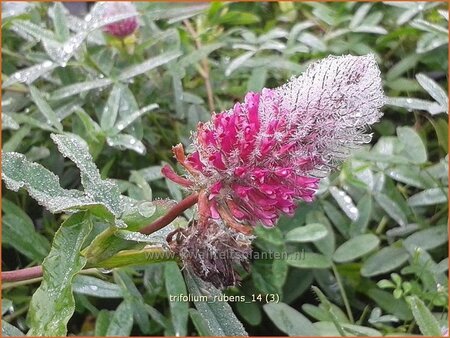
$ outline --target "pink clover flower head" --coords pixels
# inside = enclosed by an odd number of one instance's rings
[[[116,37],[123,38],[130,35],[134,33],[139,26],[137,18],[138,13],[134,4],[130,2],[112,1],[102,2],[102,14],[103,18],[107,18],[122,14],[126,14],[128,13],[137,15],[106,25],[102,28],[104,32]]]
[[[173,148],[176,159],[189,171],[186,178],[179,177],[167,166],[162,172],[172,180],[194,191],[199,191],[199,218],[221,218],[229,226],[242,233],[250,233],[251,227],[260,224],[271,227],[275,225],[281,214],[294,215],[297,201],[312,202],[320,179],[350,154],[352,149],[371,140],[371,134],[366,134],[367,127],[378,121],[382,114],[379,110],[384,103],[384,98],[379,69],[373,56],[348,56],[331,56],[310,65],[302,75],[275,89],[263,89],[261,93],[247,93],[243,103],[236,103],[232,109],[214,115],[210,121],[199,124],[196,132],[193,136],[193,151],[186,158],[181,144]]]

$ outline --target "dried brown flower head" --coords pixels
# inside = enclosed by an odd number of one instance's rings
[[[248,236],[233,230],[227,227],[220,221],[212,220],[202,225],[195,221],[192,225],[187,228],[177,230],[168,235],[167,240],[172,251],[180,256],[186,268],[190,268],[194,273],[205,281],[212,283],[217,288],[223,288],[235,285],[239,283],[241,279],[235,269],[239,265],[248,271],[249,267],[248,260],[251,254],[251,241],[254,236]]]

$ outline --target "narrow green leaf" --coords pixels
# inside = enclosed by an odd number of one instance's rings
[[[52,31],[45,29],[40,26],[35,24],[28,20],[14,20],[12,24],[19,31],[25,33],[25,35],[30,35],[36,39],[38,41],[42,39],[55,40],[55,37]]]
[[[431,312],[425,305],[423,301],[416,296],[411,296],[406,298],[409,305],[412,311],[414,318],[416,321],[422,334],[425,336],[429,336],[436,337],[442,336],[441,330],[438,322]]]
[[[290,269],[287,276],[286,280],[283,286],[283,296],[282,301],[289,304],[293,302],[305,292],[307,291],[313,282],[314,276],[311,270],[297,269]]]
[[[443,187],[439,188],[433,188],[422,191],[412,196],[408,200],[408,204],[413,207],[418,206],[437,205],[435,204],[447,203],[448,199],[447,192],[449,187]]]
[[[12,130],[16,130],[20,128],[20,126],[12,116],[7,113],[3,112],[1,113],[2,129],[3,130],[9,129]]]
[[[125,271],[119,270],[114,270],[114,278],[116,282],[122,290],[123,295],[125,300],[131,305],[133,310],[133,314],[135,321],[139,326],[140,330],[144,333],[148,333],[150,329],[150,323],[148,315],[145,306],[146,305],[143,297],[131,278]]]
[[[24,155],[31,161],[38,161],[42,159],[46,158],[50,156],[50,151],[47,147],[43,147],[39,146],[38,147],[34,146]]]
[[[5,152],[11,152],[16,151],[16,150],[23,142],[24,138],[29,137],[31,128],[28,126],[24,126],[21,128],[16,132],[14,132],[12,136],[2,145],[2,151]]]
[[[247,84],[247,90],[256,92],[261,91],[263,87],[264,88],[267,78],[268,73],[266,67],[259,67],[253,69],[250,77]]]
[[[354,28],[358,27],[364,19],[370,10],[373,4],[369,3],[365,4],[361,4],[355,12],[353,16],[349,25],[349,28],[353,29]]]
[[[145,307],[146,311],[156,323],[158,323],[161,327],[166,328],[168,327],[168,319],[165,317],[157,310],[153,307],[147,304],[145,304]]]
[[[333,260],[337,262],[347,262],[352,261],[376,249],[379,245],[380,241],[376,235],[370,234],[364,234],[352,238],[344,243],[338,247],[333,255]]]
[[[313,242],[320,239],[324,238],[328,234],[328,230],[323,224],[317,223],[311,223],[313,224],[308,224],[304,226],[296,228],[290,231],[286,235],[286,241],[291,242]]]
[[[331,194],[341,208],[344,213],[353,221],[355,221],[358,217],[359,213],[350,196],[344,191],[334,186],[333,186],[329,188],[329,190]]]
[[[353,32],[362,33],[366,33],[379,34],[384,35],[388,33],[388,31],[384,28],[380,26],[372,26],[362,25],[352,30]]]
[[[146,149],[144,144],[139,140],[134,137],[134,136],[126,134],[117,134],[119,135],[109,136],[107,139],[108,146],[115,147],[121,150],[128,149],[132,150],[141,155],[143,155],[146,153]]]
[[[72,287],[74,292],[91,296],[102,298],[123,298],[121,289],[118,285],[90,276],[82,275],[78,275],[74,278]]]
[[[72,160],[80,170],[82,183],[85,191],[94,201],[104,204],[114,215],[119,216],[123,210],[120,200],[120,192],[116,184],[109,180],[102,180],[99,171],[96,166],[91,155],[90,155],[88,146],[84,140],[73,134],[69,135],[55,134],[51,134],[51,138],[56,144],[60,152],[66,157]]]
[[[337,208],[333,204],[326,200],[322,200],[324,201],[321,201],[322,205],[327,217],[333,224],[340,233],[345,237],[347,237],[349,232],[349,221],[347,217],[343,215],[343,213]],[[359,209],[359,203],[358,205],[358,211]]]
[[[67,334],[67,330],[66,325],[73,314],[75,309],[75,304],[72,292],[72,281],[74,277],[85,265],[86,259],[80,255],[80,251],[86,238],[92,229],[92,225],[89,214],[84,212],[80,212],[71,216],[61,225],[60,229],[56,232],[49,255],[45,259],[43,263],[43,280],[40,286],[33,295],[28,314],[30,329],[27,335],[36,336],[63,336]]]
[[[388,97],[386,104],[401,107],[410,110],[410,111],[415,110],[421,110],[428,111],[432,115],[438,114],[446,111],[446,107],[443,107],[435,102],[419,99],[414,98],[396,97]]]
[[[290,336],[317,336],[317,331],[312,324],[306,317],[296,310],[290,306],[284,303],[268,303],[263,306],[264,310],[271,320],[279,329],[285,333]]]
[[[249,52],[247,52],[234,59],[228,66],[225,71],[225,75],[228,76],[237,69],[248,60],[253,56],[254,56],[255,52],[251,51]]]
[[[315,211],[311,211],[307,213],[306,220],[306,224],[318,223],[324,225],[327,229],[327,234],[324,238],[317,240],[313,242],[314,246],[324,255],[331,260],[331,256],[335,250],[336,241],[335,236],[335,232],[329,220],[322,211],[317,210]]]
[[[350,235],[353,236],[365,233],[369,223],[371,215],[372,209],[372,197],[370,194],[366,194],[358,201],[357,207],[359,212],[359,216],[355,221],[351,223],[350,228]]]
[[[161,54],[153,58],[151,58],[139,64],[131,66],[128,68],[122,71],[118,78],[121,81],[129,79],[141,74],[145,73],[157,67],[165,64],[175,59],[181,55],[181,51],[170,51]]]
[[[64,7],[61,2],[55,2],[53,8],[53,22],[56,36],[60,42],[64,42],[68,39],[70,34],[69,29],[67,25],[66,9]]]
[[[253,281],[257,289],[266,294],[273,293],[277,293],[282,296],[282,287],[287,276],[288,268],[284,254],[286,253],[286,249],[284,245],[273,249],[273,251],[269,248],[261,252],[253,252],[255,261],[253,265],[252,276]],[[273,253],[273,256],[269,255],[268,258],[264,255]]]
[[[98,314],[96,319],[95,326],[95,330],[94,335],[97,336],[106,336],[107,330],[110,324],[112,314],[110,311],[106,310],[101,310]]]
[[[392,292],[388,292],[377,288],[370,288],[367,292],[368,297],[369,297],[384,310],[388,313],[390,313],[402,320],[408,321],[413,318],[412,314],[406,302],[402,299],[395,299],[392,294]]]
[[[212,44],[205,45],[198,49],[197,49],[180,59],[179,64],[180,67],[185,68],[190,65],[200,62],[202,59],[207,58],[209,54],[225,45],[224,43],[214,43]]]
[[[41,93],[36,87],[32,86],[30,86],[30,93],[33,100],[36,105],[40,111],[44,116],[50,124],[60,131],[62,131],[63,127],[58,118],[56,114],[50,106],[44,99]]]
[[[448,97],[446,93],[434,80],[423,74],[418,74],[417,73],[416,78],[420,85],[443,107],[448,107]]]
[[[419,247],[424,250],[428,250],[433,249],[447,242],[448,240],[448,232],[447,225],[440,225],[438,226],[433,226],[427,229],[422,230],[414,233],[406,238],[402,244],[406,247],[415,248]]]
[[[219,300],[222,295],[221,292],[212,286],[207,284],[186,270],[185,271],[185,277],[186,285],[190,294],[197,298],[194,301],[195,306],[206,323],[213,336],[246,336],[248,335],[243,326],[236,317],[228,303]]]
[[[71,96],[85,92],[90,90],[104,87],[109,85],[112,83],[112,79],[98,79],[96,80],[88,81],[74,84],[63,87],[54,91],[51,95],[51,100],[59,100]]]
[[[19,330],[19,329],[7,322],[3,320],[1,321],[2,329],[2,336],[8,336],[15,337],[20,336],[24,336],[26,335]]]
[[[54,69],[58,67],[58,65],[50,60],[46,60],[46,61],[20,70],[12,74],[6,79],[4,81],[1,88],[5,88],[17,83],[24,83],[29,85],[35,81],[42,76],[50,72]]]
[[[105,336],[129,336],[131,332],[133,324],[133,309],[131,304],[127,301],[123,301],[117,308],[113,314],[107,330]]]
[[[381,193],[375,193],[374,197],[376,201],[384,210],[387,214],[401,226],[405,226],[407,223],[407,218],[403,211],[397,203],[392,199],[386,195]]]
[[[256,326],[260,324],[262,320],[262,315],[260,307],[258,304],[251,302],[237,302],[236,304],[236,308],[240,316],[243,317],[246,322],[253,326]]]
[[[183,277],[178,266],[175,262],[170,262],[165,264],[165,280],[166,290],[169,297],[169,306],[170,304],[172,323],[174,328],[174,332],[176,336],[185,336],[187,333],[188,309],[189,306],[187,302],[178,301],[170,299],[170,296],[185,295],[187,294],[186,287]]]
[[[289,255],[287,259],[287,264],[294,267],[308,269],[310,268],[315,269],[321,269],[328,268],[332,265],[330,259],[323,255],[311,252],[296,252]]]
[[[420,59],[420,56],[414,53],[411,54],[403,58],[386,72],[386,79],[390,82],[399,77],[406,72],[411,69],[415,67]]]
[[[159,106],[156,104],[151,104],[128,114],[123,114],[127,116],[125,116],[120,119],[114,127],[112,134],[113,135],[120,132],[131,125],[134,122],[139,118],[148,112],[158,108]]]
[[[247,12],[235,11],[231,11],[220,16],[217,21],[219,24],[240,25],[246,25],[258,22],[260,21],[260,17],[252,13]]]
[[[372,328],[358,325],[343,323],[342,327],[346,336],[371,336],[378,337],[383,336],[381,332]],[[313,324],[314,327],[317,331],[319,336],[341,336],[335,326],[333,322],[321,321],[322,322],[317,322]]]
[[[415,187],[423,189],[429,180],[425,178],[420,168],[413,166],[402,165],[398,165],[394,167],[387,170],[386,174],[395,180],[406,184]]]
[[[191,308],[189,310],[189,314],[199,335],[202,336],[213,336],[213,334],[209,329],[207,324],[200,314],[198,310]]]
[[[393,270],[397,268],[403,264],[407,261],[409,256],[406,250],[402,248],[388,247],[384,247],[379,251],[369,257],[364,263],[361,269],[361,275],[365,277],[370,277],[383,274]]]
[[[122,92],[122,89],[120,85],[117,84],[112,87],[108,99],[103,109],[100,121],[100,125],[103,130],[107,130],[113,127],[115,123],[117,118],[120,101]]]
[[[46,257],[50,249],[50,244],[46,238],[38,233],[37,233],[33,223],[26,213],[20,208],[4,198],[2,201],[2,208],[5,214],[2,218],[2,243],[13,246],[17,250],[32,260],[40,262]]]
[[[418,164],[425,163],[427,160],[427,154],[425,146],[421,138],[413,128],[407,127],[397,127],[397,134],[400,141],[404,145],[406,153],[411,161]]]
[[[130,195],[130,197],[134,198],[138,200],[144,200],[151,201],[153,198],[152,190],[149,184],[141,173],[142,172],[138,171],[132,170],[131,173],[129,180],[131,182],[136,183],[138,189],[140,190],[138,196],[139,198],[132,196],[131,195],[131,191],[129,191]]]
[[[335,327],[339,334],[343,336],[345,335],[344,330],[341,323],[345,323],[350,322],[344,314],[341,315],[345,318],[342,320],[335,314],[340,312],[341,310],[331,303],[325,295],[319,288],[315,286],[311,286],[312,289],[319,299],[320,303],[320,306],[324,308],[327,314],[333,323]],[[337,308],[338,310],[335,309]]]

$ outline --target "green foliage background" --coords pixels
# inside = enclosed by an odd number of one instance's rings
[[[2,334],[63,335],[248,335],[400,335],[412,333],[437,336],[448,324],[448,218],[448,118],[447,73],[448,10],[446,3],[397,2],[367,3],[152,3],[137,3],[140,25],[137,34],[122,41],[103,34],[94,22],[71,16],[60,3],[30,3],[26,8],[3,11],[2,42],[2,108],[3,180],[2,271],[44,264],[44,279],[2,284]],[[211,288],[164,258],[151,260],[147,244],[159,244],[164,236],[140,236],[135,232],[164,213],[170,205],[159,198],[182,199],[183,191],[161,177],[160,170],[165,161],[174,165],[170,147],[179,142],[189,144],[189,135],[199,121],[208,120],[210,111],[228,109],[248,91],[277,86],[303,71],[310,62],[332,54],[374,54],[381,68],[387,100],[382,121],[373,127],[373,144],[357,151],[339,170],[322,181],[316,202],[300,206],[294,218],[283,218],[275,229],[256,228],[254,247],[256,253],[273,252],[288,253],[284,259],[255,259],[241,286],[226,290],[227,296],[245,296],[249,303],[237,302],[169,302],[169,294],[220,295],[219,291]],[[181,216],[169,228],[188,223]],[[214,95],[208,98],[208,85]]]

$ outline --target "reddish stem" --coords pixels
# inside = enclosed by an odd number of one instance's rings
[[[195,193],[190,195],[181,201],[169,210],[168,213],[158,219],[152,223],[138,231],[144,234],[150,234],[164,227],[169,224],[177,217],[183,212],[197,203],[198,198],[198,194]],[[42,277],[43,273],[42,266],[36,266],[34,267],[26,268],[13,271],[1,272],[1,282],[13,282],[32,279],[38,277]]]
[[[198,199],[198,195],[199,194],[195,193],[190,195],[181,201],[168,211],[169,212],[157,220],[138,231],[143,234],[150,234],[164,227],[169,224],[177,217],[183,212],[197,203]]]
[[[2,282],[12,282],[32,279],[34,278],[41,277],[43,272],[42,270],[42,266],[36,266],[34,267],[26,268],[18,270],[12,271],[2,272],[1,274],[1,278]]]

